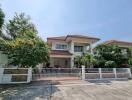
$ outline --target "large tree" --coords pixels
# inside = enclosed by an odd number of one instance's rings
[[[2,41],[2,37],[3,33],[2,35],[2,29],[4,22],[5,15],[1,8],[0,9],[0,41]]]
[[[49,60],[49,49],[46,43],[39,37],[38,37],[37,33],[38,33],[35,27],[35,26],[27,16],[26,17],[24,13],[20,13],[22,14],[17,14],[10,20],[9,21],[6,25],[6,34],[3,34],[3,40],[4,41],[0,42],[0,50],[4,51],[2,52],[8,55],[9,60],[9,64],[16,65],[20,67],[34,67],[39,64],[41,63],[48,62]]]
[[[4,23],[5,14],[4,13],[0,7],[0,32]]]
[[[29,34],[27,35],[31,35],[32,32],[32,36],[37,34],[38,33],[35,26],[31,21],[29,16],[25,15],[25,13],[21,13],[19,14],[15,13],[15,15],[12,19],[11,18],[7,24],[6,22],[5,28],[6,34],[3,34],[3,38],[6,39],[11,40],[16,38],[19,37]]]
[[[3,51],[4,49],[4,53],[8,54],[9,62],[9,64],[16,65],[18,65],[20,67],[34,67],[38,64],[41,63],[48,62],[49,59],[48,48],[47,44],[45,43],[44,42],[42,39],[38,38],[31,39],[30,37],[30,39],[24,38],[15,38],[17,39],[12,40],[14,41],[6,42],[6,46],[5,44]]]

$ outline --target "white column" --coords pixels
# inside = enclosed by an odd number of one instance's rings
[[[74,57],[72,56],[70,60],[70,63],[72,69],[74,66]]]
[[[74,42],[71,41],[69,44],[70,45],[69,52],[72,54],[74,54]],[[70,65],[72,69],[74,66],[74,55],[73,55],[70,60]]]
[[[92,45],[92,43],[89,44],[90,53],[93,54]]]
[[[28,68],[27,78],[27,82],[31,82],[32,78],[32,68],[30,68],[32,67]]]
[[[115,76],[116,79],[117,77],[116,68],[113,68],[113,72]]]
[[[73,55],[74,51],[74,42],[71,41],[70,46],[70,51],[69,49],[70,53],[72,53]]]
[[[127,72],[129,73],[129,78],[132,78],[131,69],[129,68],[127,68]]]
[[[102,79],[102,71],[100,67],[99,70],[100,79]]]
[[[50,57],[50,67],[54,67],[54,59],[56,58]]]
[[[82,65],[82,80],[85,80],[85,67],[86,66]]]
[[[86,53],[87,53],[87,46],[85,45],[82,47],[84,48],[83,52]]]
[[[2,83],[3,76],[4,72],[4,68],[0,68],[0,83]]]

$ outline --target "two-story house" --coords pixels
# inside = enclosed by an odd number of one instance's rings
[[[101,39],[93,37],[78,35],[66,35],[68,36],[52,37],[47,38],[48,45],[51,47],[50,56],[50,67],[65,67],[63,68],[69,67],[73,68],[74,66],[74,60],[75,56],[80,55],[83,53],[92,53],[92,45]]]
[[[132,42],[129,42],[117,40],[109,40],[103,43],[106,43],[104,44],[111,45],[115,45],[119,46],[122,50],[122,53],[126,54],[128,52],[129,48],[132,48]],[[132,54],[132,53],[131,52],[131,54]]]

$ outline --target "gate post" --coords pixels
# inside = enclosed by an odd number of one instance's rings
[[[129,78],[132,78],[131,69],[129,68],[127,68],[127,72],[129,73]]]
[[[113,72],[115,76],[116,79],[117,77],[117,75],[116,68],[113,68]]]
[[[85,67],[86,66],[82,65],[82,80],[85,80]]]
[[[0,68],[0,85],[3,81],[4,71],[4,68]]]
[[[32,80],[32,68],[30,68],[32,67],[28,68],[27,78],[27,82],[31,82]]]
[[[100,79],[102,79],[102,71],[100,67],[99,70]]]

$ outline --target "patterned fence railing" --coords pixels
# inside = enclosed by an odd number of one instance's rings
[[[125,79],[132,78],[131,71],[131,69],[129,68],[85,68],[85,66],[82,66],[82,68],[0,68],[0,84],[18,83],[27,83],[33,80],[37,80],[42,78],[42,80],[48,78],[48,79],[50,78],[54,79],[55,77],[60,78],[67,77],[71,77],[71,80],[74,76],[74,78],[86,80],[99,79]]]
[[[82,71],[83,72],[82,75],[82,79],[86,80],[93,79],[127,79],[132,77],[130,68],[85,68],[85,66],[81,67],[83,68]]]
[[[31,70],[33,71],[32,72],[33,80],[41,79],[45,79],[49,77],[81,77],[81,68],[35,68]]]

